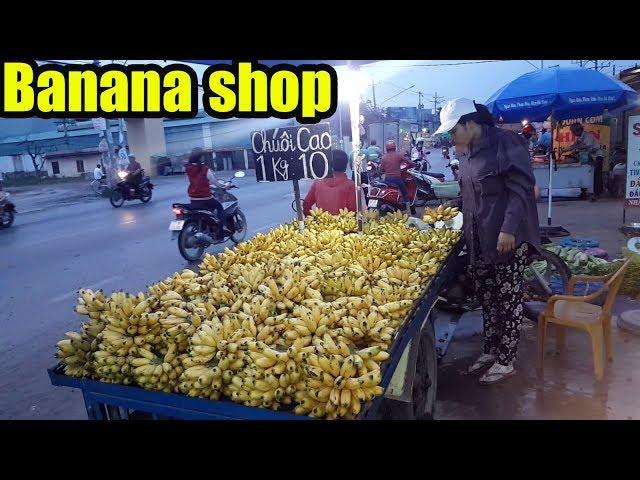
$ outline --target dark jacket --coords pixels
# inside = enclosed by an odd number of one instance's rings
[[[535,181],[527,148],[517,134],[512,131],[483,126],[483,135],[477,145],[472,146],[468,155],[460,159],[460,181],[463,200],[464,230],[471,261],[475,261],[480,253],[487,263],[498,263],[507,262],[511,255],[500,255],[497,251],[497,240],[500,232],[512,234],[516,239],[516,247],[526,241],[539,251],[539,224],[534,191]],[[473,237],[475,220],[481,252],[475,252]]]
[[[191,200],[206,200],[212,198],[210,182],[207,175],[208,173],[208,167],[204,164],[200,164],[188,163],[185,168],[189,181],[188,194]]]

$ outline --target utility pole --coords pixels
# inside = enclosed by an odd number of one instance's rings
[[[375,111],[376,109],[376,103],[375,88],[375,84],[372,78],[371,83],[372,89],[373,105]]]
[[[540,60],[540,68],[541,70],[544,69],[544,60]]]
[[[422,115],[422,110],[424,106],[422,103],[423,92],[418,92],[419,98],[418,111],[418,115],[419,131],[421,132],[423,126]]]
[[[433,106],[433,111],[434,119],[437,112],[437,110],[439,105],[444,98],[443,96],[438,96],[437,91],[434,95],[433,99],[433,103],[434,107]],[[435,131],[435,120],[434,122],[433,128]]]

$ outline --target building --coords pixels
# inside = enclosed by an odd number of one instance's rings
[[[100,163],[103,155],[98,148],[102,134],[95,130],[90,121],[80,121],[70,125],[60,125],[54,130],[10,136],[0,139],[0,171],[11,174],[35,171],[34,160],[50,176],[72,176],[91,175],[96,164]],[[153,168],[153,158],[173,158],[184,159],[193,147],[202,147],[208,154],[216,170],[227,170],[253,167],[253,162],[251,152],[251,133],[256,130],[267,129],[295,125],[295,120],[283,120],[275,118],[263,119],[215,119],[201,112],[195,119],[164,119],[163,123],[165,146],[151,155]],[[111,143],[115,145],[119,144],[120,131],[117,120],[110,120],[108,125]],[[123,144],[127,144],[128,136],[127,125],[124,121]]]

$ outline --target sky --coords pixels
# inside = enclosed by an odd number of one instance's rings
[[[523,74],[533,71],[541,66],[541,61],[545,68],[556,65],[565,66],[573,65],[571,60],[517,60],[497,61],[477,60],[386,60],[361,66],[361,71],[365,77],[362,93],[364,99],[373,99],[372,81],[375,89],[376,104],[383,107],[404,106],[418,106],[418,92],[424,93],[423,102],[425,109],[432,109],[435,93],[441,101],[462,96],[484,103],[499,88]],[[611,63],[603,72],[611,74],[614,63],[617,72],[636,64],[640,64],[640,60],[601,60],[600,65]],[[173,60],[101,60],[102,66],[114,62],[122,64],[136,64],[153,63],[163,66],[180,62]],[[207,65],[190,64],[196,72],[200,80]],[[78,63],[90,63],[92,60],[57,60],[61,62]],[[340,79],[345,67],[336,67]],[[200,95],[198,107],[202,108]],[[400,92],[414,85],[403,93]]]
[[[433,97],[436,93],[445,100],[462,96],[467,97],[479,102],[484,102],[496,91],[504,85],[521,75],[539,68],[542,61],[545,68],[556,65],[571,66],[571,60],[527,60],[490,61],[476,60],[396,60],[381,61],[362,66],[360,71],[375,84],[376,104],[383,107],[396,106],[417,106],[419,90],[424,94],[423,103],[426,109],[433,108]],[[611,74],[613,65],[616,64],[616,72],[636,64],[640,64],[640,60],[602,60],[599,65],[611,63],[603,72]],[[128,61],[128,63],[157,63],[165,66],[176,61],[150,60]],[[374,90],[368,85],[363,90],[363,98],[372,99]],[[195,64],[190,64],[201,78],[206,66]],[[345,69],[337,66],[339,78]],[[407,91],[396,95],[412,85],[416,85]],[[104,60],[103,64],[113,61]],[[116,60],[118,64],[125,60]]]

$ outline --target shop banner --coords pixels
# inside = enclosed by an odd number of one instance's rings
[[[626,183],[627,181],[625,207],[636,207],[640,206],[640,115],[629,116],[628,125],[627,169]]]

